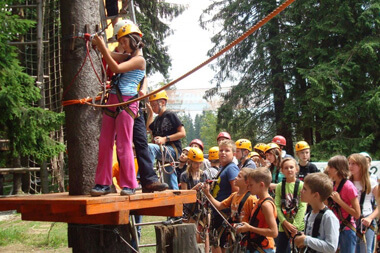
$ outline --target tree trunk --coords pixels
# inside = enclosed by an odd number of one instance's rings
[[[88,25],[88,32],[92,35],[95,31],[95,26],[100,23],[99,8],[99,1],[75,0],[69,1],[61,1],[62,33],[63,41],[62,45],[63,67],[63,75],[64,91],[68,90],[63,100],[79,99],[89,97],[95,97],[100,90],[100,85],[92,68],[88,59],[73,84],[69,87],[73,78],[78,72],[86,56],[86,48],[85,41],[81,39],[75,39],[74,50],[70,50],[72,41],[70,38],[73,34],[73,28],[75,25],[75,31],[74,36],[78,36],[78,32],[86,32],[85,26]],[[101,111],[86,105],[71,105],[65,107],[66,121],[66,131],[68,155],[69,181],[69,195],[78,195],[89,194],[90,190],[94,185],[95,172],[97,163],[98,147],[98,140],[100,132],[101,115]],[[70,244],[74,252],[119,252],[122,247],[124,252],[129,250],[125,243],[112,231],[117,227],[121,232],[126,229],[122,226],[96,226],[96,230],[93,225],[83,225],[69,224],[68,233]],[[97,72],[101,74],[101,64],[93,50],[90,54]],[[108,243],[112,241],[112,248]]]
[[[284,77],[284,73],[283,64],[280,57],[281,50],[282,44],[279,37],[280,31],[280,26],[278,18],[274,18],[268,26],[268,40],[272,42],[268,46],[269,55],[270,55],[269,63],[271,71],[272,82],[273,88],[274,108],[276,127],[276,134],[282,135],[286,138],[287,142],[286,152],[294,156],[293,147],[291,125],[286,123],[286,118],[284,113],[286,97],[286,90],[283,75]],[[277,1],[272,0],[270,9],[272,10],[277,7]]]
[[[22,174],[20,173],[13,173],[13,187],[12,194],[15,195],[23,193],[22,190]],[[15,168],[20,168],[21,166],[21,161],[19,157],[17,157],[12,159],[12,167]]]

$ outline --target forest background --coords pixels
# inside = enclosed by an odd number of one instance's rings
[[[288,141],[288,153],[292,153],[295,142],[305,140],[312,145],[313,160],[325,160],[335,154],[348,155],[355,152],[368,151],[375,159],[380,157],[380,79],[380,51],[380,5],[378,1],[328,0],[323,2],[307,1],[296,1],[282,13],[244,41],[219,58],[212,66],[216,73],[214,80],[215,86],[208,91],[205,97],[221,96],[224,102],[216,112],[204,112],[193,119],[186,113],[180,115],[188,134],[183,146],[195,138],[203,139],[206,149],[216,144],[216,136],[219,131],[228,131],[234,139],[247,138],[253,143],[270,141],[275,134],[282,134]],[[41,92],[34,79],[25,72],[16,47],[8,43],[20,39],[21,35],[31,29],[35,29],[35,20],[24,20],[17,11],[9,6],[26,2],[21,0],[0,0],[1,13],[0,20],[0,138],[10,140],[10,152],[1,152],[1,167],[13,160],[28,155],[39,161],[45,161],[65,150],[65,144],[51,138],[50,132],[62,126],[65,113],[48,111],[38,107]],[[213,1],[199,19],[201,27],[215,32],[208,55],[212,55],[241,35],[279,5],[278,1],[222,1]],[[168,69],[172,63],[162,40],[173,32],[164,21],[180,15],[187,7],[160,1],[135,0],[137,22],[143,31],[147,46],[144,55],[148,63],[148,76],[160,71],[169,82]],[[221,93],[220,88],[225,80],[233,84],[229,93]]]

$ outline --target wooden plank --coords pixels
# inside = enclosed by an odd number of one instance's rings
[[[133,213],[139,215],[159,216],[178,217],[179,217],[183,215],[183,205],[181,204],[177,204],[175,205],[167,206],[150,208],[146,208],[142,209],[134,210]]]
[[[21,213],[22,220],[35,221],[39,221],[62,222],[66,223],[89,224],[95,224],[112,225],[129,224],[129,210],[124,210],[119,212],[108,213],[95,215],[77,216],[72,216],[64,213],[60,214],[46,214],[42,215],[39,213]]]
[[[187,203],[194,203],[196,200],[196,196],[195,191],[182,191],[181,193],[177,193],[177,191],[174,195],[172,191],[169,191],[164,194],[155,193],[143,194],[136,194],[129,197],[129,201],[123,202],[104,203],[102,204],[90,204],[86,206],[86,213],[89,215],[97,214],[107,212],[112,212],[120,209],[124,209],[135,210],[147,208],[168,206],[173,205],[178,203],[182,204]]]
[[[22,214],[22,219],[40,221],[50,221],[74,223],[85,224],[107,224],[111,225],[126,224],[129,222],[129,215],[130,211],[137,213],[146,215],[167,216],[182,216],[183,203],[194,203],[196,200],[196,191],[163,191],[165,192],[145,193],[140,193],[130,196],[121,196],[117,193],[99,197],[92,197],[88,195],[71,196],[66,193],[61,193],[37,195],[24,195],[0,198],[0,211],[11,210],[16,210]]]

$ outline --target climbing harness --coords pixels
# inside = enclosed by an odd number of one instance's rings
[[[347,227],[353,231],[356,235],[359,238],[366,243],[366,239],[361,232],[360,232],[352,225],[350,221],[352,216],[349,214],[345,219],[343,216],[340,205],[335,202],[329,196],[328,201],[329,207],[333,210],[335,210],[338,215],[339,219],[341,222],[340,228],[339,231],[341,232]],[[348,179],[342,179],[337,189],[337,191],[339,194],[342,189],[347,180]]]
[[[134,119],[138,117],[139,116],[138,111],[136,115],[129,107],[128,104],[127,104],[120,106],[116,107],[116,108],[115,112],[107,108],[102,108],[104,113],[108,116],[113,117],[111,118],[116,118],[120,112],[121,113],[123,110],[125,111]],[[119,102],[123,102],[123,100],[119,85],[121,76],[121,74],[118,74],[113,76],[111,84],[111,89],[114,88],[116,89],[116,94],[119,101]],[[137,94],[131,98],[126,101],[128,101],[137,98]],[[106,95],[107,99],[109,95],[109,89]],[[143,83],[145,77],[143,77],[143,79],[139,83]]]
[[[297,179],[294,186],[293,197],[291,201],[291,203],[287,203],[286,198],[286,189],[285,191],[286,183],[286,178],[283,178],[282,182],[281,193],[281,210],[285,217],[288,222],[293,223],[295,217],[298,211],[299,202],[298,197],[298,192],[300,181],[301,180]],[[288,238],[291,238],[291,235],[290,235],[288,230],[284,227],[283,226],[284,231]]]
[[[261,253],[265,253],[263,247],[265,247],[269,245],[269,243],[268,239],[264,236],[253,233],[248,232],[246,237],[244,237],[244,241],[247,245],[247,249],[251,250],[252,249],[257,251]],[[258,205],[255,211],[252,215],[250,219],[249,223],[251,226],[258,227],[259,221],[257,218],[257,216],[264,202],[269,201],[273,202],[274,203],[273,199],[271,197],[267,197],[259,204]],[[262,243],[266,240],[265,244]]]

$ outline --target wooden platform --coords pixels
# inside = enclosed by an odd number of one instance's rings
[[[22,214],[22,220],[37,221],[50,221],[71,223],[86,224],[120,225],[129,223],[129,213],[156,216],[182,216],[183,206],[184,203],[192,203],[196,201],[196,191],[189,190],[185,191],[177,190],[168,190],[163,192],[145,193],[138,192],[134,195],[130,196],[121,196],[115,193],[99,197],[92,197],[88,195],[70,196],[66,193],[59,193],[36,195],[26,195],[6,197],[0,198],[0,211],[15,210]]]

